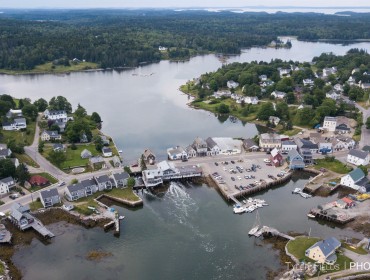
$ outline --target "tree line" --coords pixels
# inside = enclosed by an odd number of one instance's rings
[[[98,63],[101,68],[135,66],[144,62],[155,62],[168,57],[172,59],[187,58],[191,55],[209,52],[238,54],[242,48],[265,45],[280,36],[290,34],[302,40],[333,39],[347,40],[360,39],[370,39],[370,17],[366,14],[353,14],[349,17],[318,14],[286,14],[246,13],[240,14],[228,12],[212,13],[204,11],[187,11],[179,12],[167,10],[162,11],[144,10],[96,10],[28,11],[10,11],[0,14],[0,69],[29,70],[38,65],[53,61],[67,61],[74,58]],[[168,50],[165,54],[159,50],[158,46],[165,46]]]

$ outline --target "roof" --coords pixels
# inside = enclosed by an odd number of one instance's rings
[[[53,115],[66,114],[66,111],[64,110],[46,110],[44,113],[47,111],[48,115]]]
[[[49,180],[39,175],[35,175],[33,176],[29,179],[29,183],[32,185],[41,185],[49,183]]]
[[[190,145],[186,147],[185,150],[187,153],[188,155],[190,152],[194,152],[195,154],[195,149]]]
[[[207,145],[205,141],[201,138],[200,137],[196,137],[193,144],[198,145]]]
[[[95,177],[96,182],[99,183],[104,183],[108,181],[109,181],[109,177],[106,175],[103,175]]]
[[[0,156],[4,157],[8,157],[11,153],[10,149],[2,149],[4,150],[0,150]]]
[[[337,120],[337,118],[335,117],[327,116],[324,118],[324,122],[328,121],[332,122],[336,122]]]
[[[326,239],[318,242],[316,243],[307,250],[314,248],[318,246],[321,250],[325,257],[326,258],[330,256],[337,248],[341,246],[341,243],[334,237],[330,237]]]
[[[9,176],[10,177],[8,177],[1,179],[0,180],[2,182],[6,184],[13,182],[14,182],[14,179],[13,178]]]
[[[335,129],[338,130],[344,130],[348,131],[351,129],[346,125],[348,124],[341,123],[343,124],[339,124],[338,127],[337,125]]]
[[[117,173],[113,174],[114,179],[117,181],[124,180],[130,177],[128,173],[126,172],[120,172],[122,173]]]
[[[92,154],[89,150],[85,149],[81,152],[81,155],[90,155],[91,157]]]
[[[40,194],[43,200],[49,198],[56,197],[54,196],[59,196],[59,194],[56,188],[52,188],[52,189],[41,191]]]
[[[53,145],[53,149],[64,149],[64,148],[63,144],[57,143]]]
[[[92,162],[92,164],[104,162],[104,159],[100,156],[94,156],[96,157],[91,157],[89,160],[91,164]]]
[[[281,154],[280,154],[278,149],[276,148],[274,148],[271,152],[271,156],[274,158],[279,155],[281,156]]]
[[[82,181],[81,180],[81,184],[85,187],[96,186],[96,181],[92,178],[88,179],[86,179]]]
[[[112,152],[111,148],[107,147],[103,147],[105,148],[102,148],[102,152],[105,153],[111,153]]]
[[[265,140],[278,140],[280,141],[281,139],[279,134],[273,133],[262,133],[264,134],[260,134],[260,139]]]
[[[282,142],[283,147],[285,145],[295,145],[297,144],[293,141],[287,140],[283,141]]]
[[[364,179],[365,175],[361,168],[357,168],[353,170],[348,174],[351,177],[354,182],[357,182],[360,181],[363,177]]]
[[[54,131],[44,130],[43,134],[44,133],[45,133],[52,137],[56,137],[60,135],[59,134],[58,131]]]
[[[369,145],[365,145],[362,149],[363,151],[370,152],[370,146]]]
[[[214,137],[213,140],[221,150],[229,150],[240,149],[241,147],[241,140],[236,140],[232,138],[220,137]]]
[[[354,203],[354,201],[347,197],[345,197],[341,199],[342,201],[348,204],[350,204]]]
[[[217,146],[217,143],[210,137],[209,137],[204,141],[207,143],[208,147],[212,149],[213,147]]]
[[[146,158],[151,155],[155,157],[154,153],[149,149],[145,149],[143,153],[143,156]]]
[[[293,150],[289,150],[288,155],[289,159],[296,158],[294,157],[299,156],[302,160],[303,158],[296,149],[291,149]]]
[[[26,119],[24,118],[17,118],[13,120],[15,121],[13,122],[18,123],[26,123]]]
[[[305,148],[308,149],[318,149],[318,145],[316,144],[315,144],[309,140],[297,138],[298,142],[301,142],[300,148],[305,149]]]
[[[248,139],[244,139],[243,142],[244,146],[248,148],[257,147],[259,147],[255,142],[253,139],[249,138]]]
[[[85,188],[81,183],[76,183],[78,184],[75,184],[67,186],[67,190],[68,189],[70,193],[82,190],[86,189]]]
[[[362,159],[366,159],[367,155],[368,157],[368,152],[366,151],[359,150],[355,149],[351,149],[348,154],[355,157]]]
[[[7,149],[7,144],[0,143],[0,150]]]
[[[184,149],[182,147],[178,146],[174,148],[171,148],[167,149],[167,153],[171,155],[175,155],[180,154],[184,152]]]

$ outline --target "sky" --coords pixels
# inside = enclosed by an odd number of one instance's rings
[[[370,0],[354,0],[350,1],[346,0],[299,0],[263,0],[265,1],[257,0],[188,0],[184,1],[174,0],[47,0],[0,0],[0,7],[5,8],[109,8],[127,8],[131,7],[133,8],[152,7],[156,8],[171,7],[234,7],[265,6],[280,7],[284,6],[305,7],[370,7]]]

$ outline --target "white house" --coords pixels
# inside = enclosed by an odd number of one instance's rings
[[[10,131],[24,129],[27,127],[26,120],[25,118],[17,118],[10,122],[4,122],[2,123],[3,129],[4,130]]]
[[[22,110],[18,109],[11,109],[7,112],[6,117],[8,118],[23,117],[23,115]]]
[[[99,191],[112,189],[113,188],[113,184],[114,180],[111,181],[109,177],[106,175],[100,175],[102,176],[98,176],[94,177],[95,181]]]
[[[351,149],[348,154],[347,157],[347,162],[353,164],[357,166],[362,165],[364,166],[369,164],[369,153],[366,151],[359,150],[355,149]]]
[[[348,80],[347,79],[347,83],[351,86],[356,84],[356,82],[354,78],[352,77],[354,76],[350,76]]]
[[[216,99],[223,97],[231,97],[231,92],[229,91],[216,91],[218,92],[214,92],[213,97],[218,98]]]
[[[215,152],[219,151],[219,154],[230,155],[236,154],[240,154],[241,153],[242,141],[231,138],[223,137],[214,137],[210,139],[212,139],[214,143],[214,147],[216,147]]]
[[[103,147],[102,149],[102,153],[104,157],[111,157],[113,153],[112,152],[111,148],[107,147]]]
[[[335,100],[339,99],[341,96],[341,94],[334,90],[330,90],[330,91],[326,93],[326,98],[329,98]]]
[[[329,76],[337,73],[337,67],[333,67],[329,68],[324,68],[323,71],[323,77],[327,77]]]
[[[282,141],[281,144],[281,149],[283,153],[286,153],[290,151],[291,150],[297,150],[297,145],[294,141],[286,140],[287,141]]]
[[[257,105],[259,102],[259,101],[258,97],[254,96],[248,96],[244,98],[244,102],[247,104]]]
[[[267,79],[267,75],[260,75],[259,78],[261,81],[266,81]]]
[[[261,149],[266,150],[271,150],[275,148],[281,148],[281,139],[279,134],[271,133],[264,133],[259,136],[259,145]]]
[[[282,78],[285,76],[286,77],[290,77],[290,75],[291,69],[287,68],[287,69],[282,68],[278,68],[279,74],[281,79]]]
[[[196,157],[197,156],[196,151],[191,145],[190,145],[186,147],[185,151],[187,155],[188,158]]]
[[[121,173],[117,173],[113,174],[113,179],[117,188],[127,186],[128,177],[129,179],[130,175],[126,172],[119,172]]]
[[[364,179],[367,181],[368,181],[364,173],[361,168],[356,168],[346,175],[342,177],[341,178],[340,184],[351,188],[357,190],[363,185],[362,183]]]
[[[271,96],[273,96],[277,99],[284,99],[286,95],[286,93],[284,92],[282,92],[274,90],[271,94]]]
[[[0,196],[5,194],[9,192],[14,186],[15,188],[15,180],[11,177],[5,177],[7,178],[0,179]]]
[[[271,123],[275,125],[278,125],[280,121],[280,118],[275,116],[270,116],[269,119],[269,123]]]
[[[334,132],[337,125],[337,118],[335,117],[326,116],[324,119],[323,126],[324,129],[331,132]]]
[[[41,135],[41,140],[44,141],[57,140],[61,140],[62,137],[61,136],[57,131],[50,131],[44,130]]]
[[[79,183],[67,186],[65,190],[65,194],[66,198],[70,201],[78,200],[80,198],[92,195],[93,193],[97,192],[98,188],[94,179],[86,179],[88,180],[84,180]]]
[[[45,208],[54,206],[56,204],[61,203],[61,200],[58,192],[56,188],[52,188],[52,189],[41,191],[39,194],[40,200],[44,207]]]
[[[310,86],[314,85],[314,81],[311,79],[303,79],[303,85],[306,86]]]
[[[333,89],[334,87],[334,90],[341,92],[343,92],[343,86],[342,85],[338,83],[339,84],[334,85]]]
[[[231,89],[232,87],[234,89],[238,87],[239,85],[240,84],[234,81],[231,80],[227,82],[227,87]]]
[[[49,120],[59,120],[57,119],[64,121],[62,122],[67,122],[68,118],[67,114],[65,110],[52,110],[46,109],[44,112],[44,117]]]
[[[179,146],[175,146],[177,147],[167,149],[167,154],[169,159],[172,160],[178,160],[187,159],[187,154],[183,148]]]

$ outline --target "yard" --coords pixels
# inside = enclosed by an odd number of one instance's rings
[[[352,168],[348,166],[336,159],[326,158],[324,159],[317,159],[315,160],[316,164],[314,167],[315,169],[319,170],[322,168],[324,168],[340,174],[345,174],[349,173],[352,169]]]
[[[66,160],[61,164],[61,168],[64,169],[71,167],[80,166],[85,166],[89,163],[89,159],[85,159],[81,158],[81,152],[85,149],[89,150],[92,154],[93,156],[100,155],[101,153],[97,151],[96,152],[95,145],[91,144],[84,144],[82,145],[76,145],[76,149],[74,150],[71,149],[71,146],[68,146],[66,150]],[[52,150],[52,146],[45,146],[43,154],[46,158],[48,157],[48,153]]]
[[[37,168],[41,167],[33,160],[33,159],[26,154],[15,154],[15,157],[22,163],[26,163],[24,164]]]
[[[319,240],[321,240],[317,238],[307,237],[298,237],[294,240],[292,240],[288,242],[286,246],[287,246],[288,252],[294,255],[297,259],[301,261],[314,263],[315,261],[305,256],[305,251]],[[349,267],[349,265],[352,260],[349,258],[340,253],[337,253],[337,260],[335,264],[335,271],[338,271],[343,270]],[[333,270],[334,266],[327,266],[329,270],[325,271],[321,270],[320,275],[327,273],[335,272]]]
[[[367,255],[368,253],[363,247],[359,247],[357,248],[348,244],[344,243],[342,243],[342,247],[346,249],[354,252],[361,255]]]
[[[28,146],[32,144],[34,139],[36,125],[35,121],[30,123],[28,121],[26,131],[9,131],[3,130],[1,131],[2,135],[1,142],[4,143],[8,143],[9,141],[13,141],[17,144]]]
[[[31,211],[35,211],[39,209],[43,208],[43,206],[40,200],[38,199],[36,199],[36,200],[30,203],[29,204],[30,209]]]

